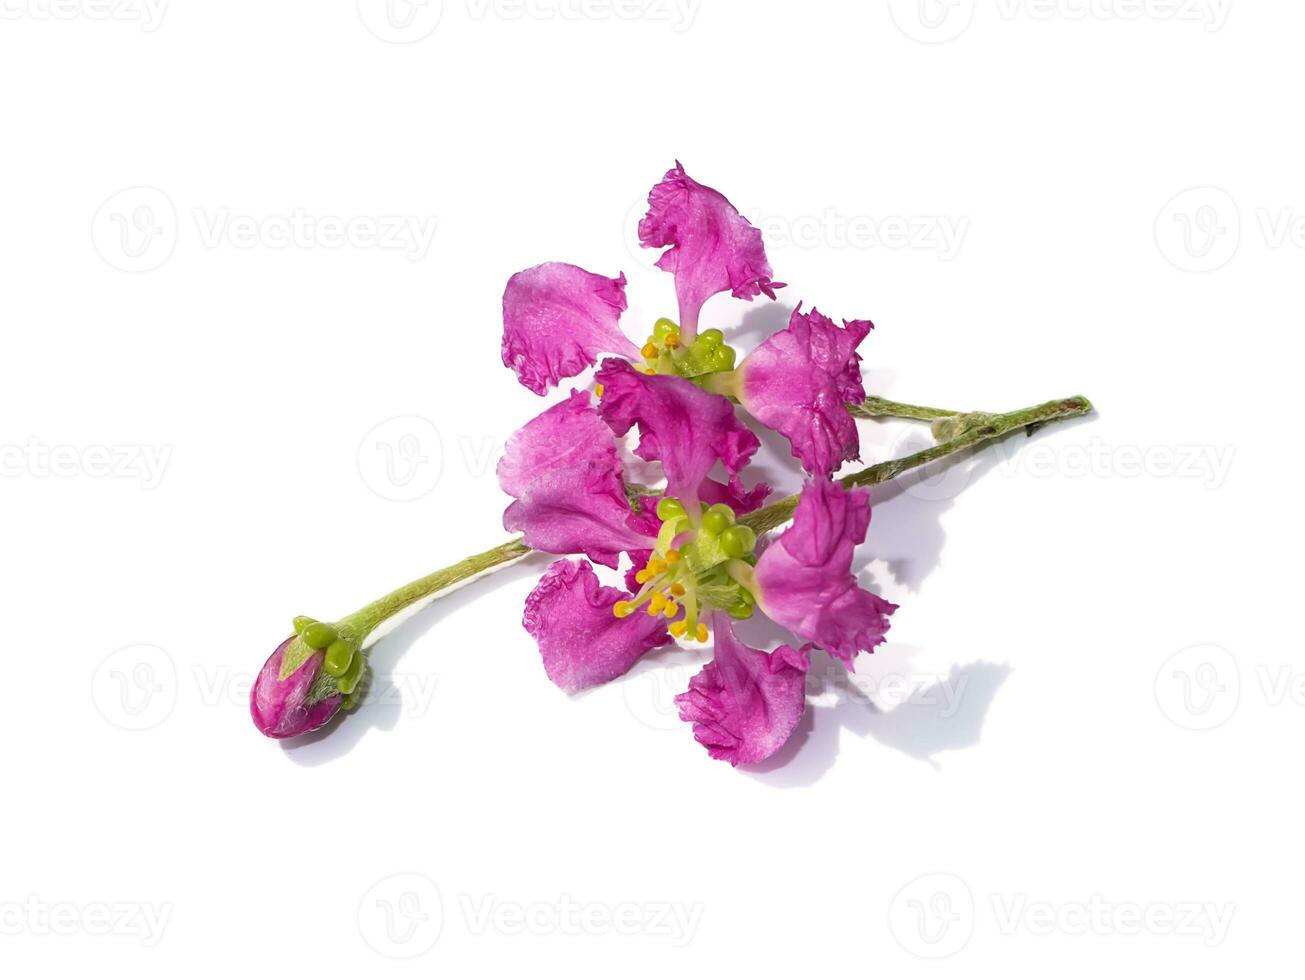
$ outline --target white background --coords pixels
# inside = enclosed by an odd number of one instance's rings
[[[4,339],[0,396],[0,589],[6,626],[0,956],[6,976],[309,976],[632,975],[1047,976],[1258,973],[1298,959],[1300,659],[1298,550],[1301,233],[1300,5],[1243,1],[835,3],[452,0],[387,16],[384,4],[4,0],[0,31],[0,319]],[[888,642],[848,683],[820,659],[802,728],[775,763],[750,771],[711,761],[669,707],[704,653],[661,654],[607,688],[570,700],[546,681],[519,609],[546,562],[531,559],[417,613],[376,646],[373,701],[322,739],[289,748],[259,737],[247,716],[248,683],[299,613],[334,619],[406,580],[504,540],[493,465],[505,436],[544,406],[499,364],[501,288],[512,271],[553,258],[629,279],[631,333],[674,311],[671,281],[632,245],[640,201],[676,157],[762,226],[783,305],[713,300],[704,317],[751,345],[799,300],[878,324],[863,348],[869,389],[888,397],[960,408],[1007,409],[1082,392],[1100,415],[988,449],[938,481],[878,488],[862,580],[900,605]],[[871,462],[924,444],[923,427],[863,424],[863,455]],[[396,216],[420,233],[385,248],[367,232]],[[797,484],[772,453],[762,466],[786,491]],[[279,233],[294,220],[315,230],[288,242]],[[383,453],[410,467],[389,482]]]

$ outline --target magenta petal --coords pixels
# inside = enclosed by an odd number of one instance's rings
[[[530,483],[504,514],[504,529],[522,533],[527,547],[554,554],[585,554],[594,561],[612,568],[617,567],[620,552],[649,547],[649,538],[628,526],[632,515],[619,474],[604,464],[592,463],[546,471]]]
[[[678,162],[649,193],[649,211],[639,224],[640,243],[647,248],[671,247],[660,257],[657,266],[674,274],[682,327],[689,338],[696,333],[699,313],[707,298],[727,290],[740,299],[751,299],[763,293],[773,296],[772,270],[765,253],[761,232],[748,222],[722,194],[691,179]]]
[[[791,526],[762,554],[756,566],[757,602],[770,618],[841,659],[850,668],[857,651],[870,651],[883,640],[895,605],[859,587],[851,570],[854,549],[865,539],[871,512],[868,490],[848,490],[826,479],[813,479],[803,489]]]
[[[546,263],[517,273],[509,280],[503,296],[503,318],[502,361],[514,371],[523,385],[540,396],[562,379],[575,376],[594,364],[601,353],[613,353],[636,359],[640,356],[638,349],[618,328],[619,315],[626,309],[625,276],[612,280],[566,263]]]
[[[531,482],[547,471],[592,463],[603,464],[619,472],[619,461],[616,445],[609,428],[591,405],[589,392],[573,390],[568,399],[549,408],[510,436],[497,469],[498,482],[505,493],[515,497],[523,493]]]
[[[675,698],[681,719],[692,723],[695,739],[706,748],[712,758],[726,760],[735,766],[765,760],[779,750],[798,725],[804,710],[808,646],[798,650],[784,646],[769,654],[749,647],[735,638],[727,615],[714,615],[715,658],[690,680],[689,690]]]
[[[522,625],[537,641],[548,677],[566,692],[573,693],[613,679],[625,673],[647,651],[670,642],[664,619],[639,612],[620,619],[613,614],[614,603],[632,598],[629,594],[615,588],[601,586],[589,562],[563,559],[552,564],[527,599]]]
[[[811,475],[830,476],[844,461],[859,458],[859,440],[856,424],[845,406],[865,400],[856,348],[874,326],[867,320],[844,321],[842,329],[816,310],[804,315],[799,308],[792,315],[789,327],[770,336],[745,359],[739,369],[739,401],[754,418],[790,439],[793,453]]]
[[[290,636],[276,649],[263,666],[251,690],[250,705],[251,715],[259,731],[270,737],[279,739],[290,738],[311,732],[323,726],[334,716],[344,699],[338,693],[309,705],[306,700],[323,661],[322,652],[313,653],[298,670],[284,680],[278,679],[285,650],[296,637]]]
[[[606,358],[595,377],[605,387],[598,412],[618,436],[623,436],[637,423],[641,437],[636,452],[642,459],[660,461],[666,474],[669,495],[696,501],[699,488],[718,459],[733,478],[759,448],[758,438],[736,418],[732,404],[725,397],[705,391],[685,379],[668,375],[645,375],[634,370],[627,362]]]

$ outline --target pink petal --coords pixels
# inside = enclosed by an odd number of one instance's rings
[[[632,597],[619,589],[601,586],[589,562],[563,559],[552,564],[527,599],[522,624],[537,641],[548,678],[569,694],[613,679],[625,673],[646,652],[671,641],[663,619],[638,612],[621,619],[612,613],[615,603]]]
[[[610,431],[590,402],[590,392],[573,390],[568,399],[549,408],[510,436],[497,469],[498,482],[505,493],[517,497],[539,476],[554,468],[563,468],[591,463],[603,464],[614,470],[619,470],[619,460],[615,442]]]
[[[618,328],[619,315],[626,309],[625,276],[612,280],[566,263],[546,263],[512,275],[503,295],[503,320],[502,361],[515,372],[523,385],[540,396],[562,379],[575,376],[594,364],[600,354],[611,353],[637,359],[640,351]]]
[[[850,668],[858,650],[870,651],[883,640],[895,605],[859,587],[851,570],[853,551],[865,538],[870,517],[869,493],[863,489],[850,491],[826,479],[814,479],[805,484],[791,525],[761,556],[756,567],[757,602],[769,617],[804,639],[840,658]]]
[[[641,437],[636,452],[642,459],[660,461],[666,474],[669,494],[689,501],[696,500],[699,488],[718,459],[733,478],[759,448],[757,437],[736,418],[732,404],[723,396],[705,391],[685,379],[668,375],[645,375],[634,370],[627,362],[606,358],[595,377],[605,387],[598,411],[617,436],[623,436],[637,423]]]
[[[793,453],[811,475],[830,476],[844,461],[859,458],[859,438],[854,420],[845,405],[866,400],[860,376],[860,358],[855,349],[874,326],[867,320],[845,321],[842,329],[816,310],[804,315],[799,307],[792,315],[789,327],[770,336],[744,360],[739,369],[739,401],[758,421],[789,438]]]
[[[736,297],[749,300],[763,293],[773,297],[772,270],[766,256],[761,233],[745,219],[722,194],[691,179],[678,162],[649,193],[649,211],[639,224],[640,243],[647,248],[671,247],[659,258],[658,267],[674,274],[682,328],[688,339],[696,335],[700,309],[709,297],[728,290]]]
[[[263,734],[276,739],[291,738],[314,731],[329,722],[338,710],[344,698],[338,693],[309,705],[306,700],[322,664],[323,654],[318,652],[309,657],[300,668],[284,680],[279,679],[282,657],[295,636],[290,636],[276,649],[263,666],[251,690],[250,709],[255,725]]]
[[[797,727],[805,707],[805,682],[810,646],[797,650],[785,645],[769,654],[746,646],[734,636],[728,616],[714,615],[715,658],[691,679],[688,691],[675,698],[681,719],[692,723],[695,740],[706,747],[711,758],[726,760],[735,766],[764,760],[778,751]]]
[[[604,464],[590,463],[546,471],[529,484],[504,513],[504,529],[522,533],[527,547],[554,554],[584,554],[596,562],[616,569],[620,552],[649,547],[650,539],[628,526],[632,515],[620,476]]]

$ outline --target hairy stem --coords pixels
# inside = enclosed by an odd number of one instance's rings
[[[1088,399],[1077,396],[1002,414],[952,412],[871,398],[852,412],[862,417],[892,416],[935,422],[947,436],[945,441],[909,456],[872,465],[840,479],[845,488],[866,487],[887,482],[904,473],[1020,429],[1033,430],[1048,423],[1086,415],[1093,410]],[[445,591],[469,579],[515,561],[532,552],[518,537],[405,585],[338,622],[340,631],[362,642],[380,624],[402,610],[438,592]],[[789,496],[739,519],[759,534],[770,531],[791,519],[798,503],[798,495]],[[644,486],[637,490],[655,492]]]
[[[1092,412],[1092,404],[1081,395],[1002,414],[975,413],[949,416],[948,421],[954,420],[959,431],[947,440],[908,456],[876,464],[844,477],[840,481],[846,488],[867,487],[889,481],[908,471],[931,463],[966,449],[998,438],[1017,429],[1033,430],[1048,423],[1082,416]],[[797,505],[798,495],[792,495],[740,518],[740,522],[746,524],[759,534],[772,530],[791,518]]]
[[[931,421],[961,414],[955,411],[922,406],[911,405],[882,398],[870,397],[860,404],[849,403],[847,407],[854,417],[866,419],[874,419],[887,417],[909,419],[923,421]]]

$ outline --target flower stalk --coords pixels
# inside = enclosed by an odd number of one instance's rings
[[[936,433],[946,437],[938,444],[908,456],[875,464],[840,479],[847,489],[883,484],[909,471],[1001,437],[1020,428],[1031,432],[1043,425],[1089,414],[1094,409],[1086,398],[1075,396],[1001,414],[961,413],[874,398],[852,408],[853,414],[866,419],[890,417],[935,422]],[[518,537],[409,583],[339,621],[338,630],[362,645],[371,632],[403,609],[472,578],[521,559],[532,552]],[[794,494],[738,519],[760,535],[773,530],[791,519],[799,498]]]

